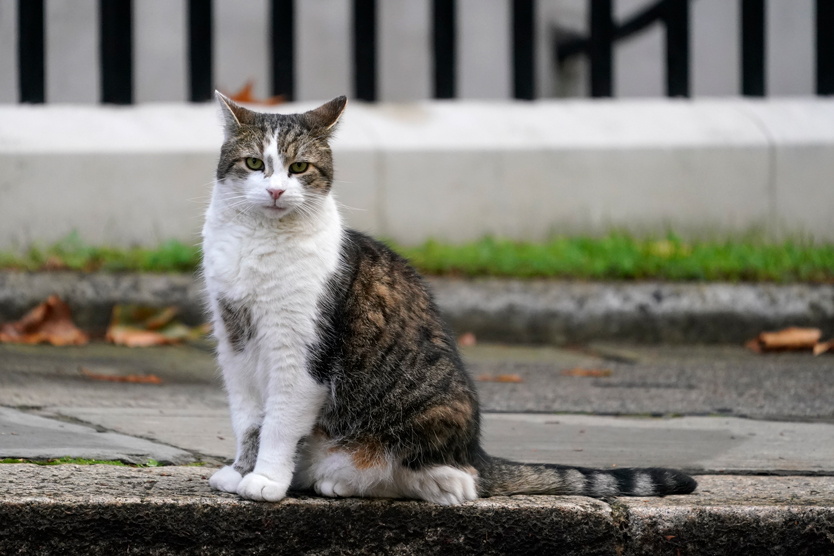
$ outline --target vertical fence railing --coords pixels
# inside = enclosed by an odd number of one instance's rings
[[[432,47],[433,69],[433,97],[439,99],[449,99],[456,97],[456,60],[457,56],[456,47],[457,42],[456,31],[456,0],[432,0]]]
[[[765,96],[766,90],[765,41],[766,32],[765,9],[765,0],[741,0],[741,27],[741,93],[746,96]]]
[[[587,47],[590,67],[590,93],[592,97],[609,97],[613,95],[613,59],[614,27],[612,15],[612,0],[591,0],[590,5],[589,18],[590,36]]]
[[[666,81],[667,97],[690,97],[690,4],[688,0],[667,0],[664,9],[664,20],[666,28]]]
[[[213,25],[212,0],[188,0],[188,60],[189,82],[189,98],[191,102],[205,102],[213,99]]]
[[[357,99],[367,101],[377,101],[377,47],[377,5],[376,0],[353,0],[353,57],[354,95]]]
[[[131,104],[133,100],[132,8],[132,0],[99,0],[100,32],[101,94],[102,103],[125,104]]]
[[[514,98],[524,100],[531,100],[535,98],[535,0],[512,0],[512,48],[513,70],[513,86]]]
[[[830,0],[816,0],[815,10],[816,30],[815,36],[816,68],[816,94],[821,95],[834,95],[834,3]]]
[[[295,11],[294,0],[272,0],[270,7],[270,33],[271,51],[270,55],[272,83],[272,94],[282,96],[287,100],[293,100],[295,96],[295,76],[294,69],[295,47]]]
[[[45,57],[44,34],[44,0],[18,0],[17,6],[18,14],[18,43],[19,95],[20,101],[26,103],[45,103]]]

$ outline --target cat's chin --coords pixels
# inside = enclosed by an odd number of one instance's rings
[[[263,206],[261,211],[269,218],[275,219],[279,219],[287,215],[292,212],[292,207]]]

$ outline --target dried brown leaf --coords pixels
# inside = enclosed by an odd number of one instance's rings
[[[816,356],[829,351],[834,351],[834,339],[827,342],[822,342],[815,345],[813,349],[813,354]]]
[[[157,376],[153,374],[143,375],[130,374],[128,375],[114,375],[93,373],[82,366],[81,373],[86,377],[95,380],[130,383],[155,384],[161,384],[162,380]]]
[[[158,332],[150,330],[146,330],[118,325],[111,325],[106,334],[106,340],[117,345],[122,345],[128,347],[146,347],[177,344],[183,341],[179,338],[170,338]]]
[[[175,307],[160,308],[137,305],[116,305],[113,310],[111,321],[106,334],[107,341],[129,347],[146,347],[177,344],[189,339],[196,339],[204,335],[206,329],[205,325],[194,327],[189,327],[174,319],[180,311]]]
[[[561,370],[561,375],[566,376],[589,377],[608,377],[612,375],[612,370],[608,369],[595,369],[575,368],[570,369]]]
[[[475,335],[471,332],[466,332],[459,337],[457,341],[458,345],[462,347],[471,347],[477,345],[477,340]]]
[[[745,346],[754,351],[812,350],[818,344],[822,334],[821,330],[816,328],[808,328],[790,327],[788,328],[774,332],[762,332],[756,339],[746,342]]]
[[[524,382],[523,378],[519,375],[515,374],[503,374],[495,376],[490,375],[486,374],[481,374],[476,379],[477,381],[488,382],[511,383],[520,383]]]
[[[18,321],[4,324],[0,326],[0,342],[30,344],[49,343],[56,346],[81,345],[88,343],[89,336],[76,327],[72,321],[70,307],[56,295],[52,295],[48,299],[31,310]]]
[[[282,95],[270,97],[265,99],[257,99],[252,93],[255,81],[251,80],[244,84],[244,85],[238,92],[226,95],[233,101],[241,103],[267,105],[276,105],[286,102],[286,98]]]

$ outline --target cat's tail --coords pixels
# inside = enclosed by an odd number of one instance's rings
[[[675,494],[689,494],[695,490],[697,483],[693,478],[678,470],[662,468],[640,468],[596,469],[546,464],[524,464],[484,455],[479,466],[478,492],[481,497],[518,494],[580,495],[594,497],[623,496],[661,496]]]

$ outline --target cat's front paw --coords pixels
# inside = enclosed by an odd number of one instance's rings
[[[244,477],[238,486],[236,491],[239,496],[250,500],[276,502],[281,500],[285,497],[289,485],[283,485],[266,477],[266,476],[253,472]]]
[[[242,475],[231,466],[225,466],[210,477],[209,482],[212,489],[230,493],[236,493],[238,486],[242,479]]]

